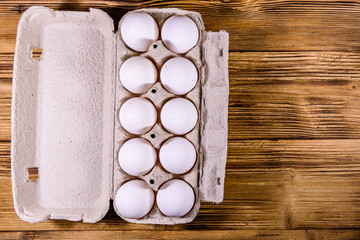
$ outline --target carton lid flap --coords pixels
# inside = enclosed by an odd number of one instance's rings
[[[111,192],[113,161],[114,97],[115,65],[115,36],[113,32],[114,27],[112,19],[103,11],[92,9],[88,12],[55,11],[42,7],[31,7],[23,14],[19,23],[14,64],[12,116],[12,175],[15,210],[22,219],[33,222],[49,219],[83,220],[85,222],[95,222],[101,219],[108,211]],[[32,179],[30,169],[36,169],[36,179]]]
[[[225,169],[227,153],[227,138],[228,126],[227,122],[228,114],[228,99],[229,89],[228,66],[228,51],[229,37],[228,33],[224,31],[218,32],[205,32],[203,42],[203,56],[205,64],[205,68],[203,74],[201,116],[203,123],[201,129],[201,154],[203,158],[200,175],[200,185],[199,192],[201,200],[213,202],[222,202],[224,193],[224,189]]]

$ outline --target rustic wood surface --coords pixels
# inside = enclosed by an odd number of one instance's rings
[[[232,1],[174,1],[170,3],[165,1],[38,1],[0,1],[0,8],[0,239],[103,239],[118,238],[123,239],[280,239],[360,239],[360,1],[323,0],[313,1],[252,0]],[[11,126],[10,122],[12,69],[17,24],[22,12],[32,5],[43,5],[54,9],[69,10],[86,10],[90,7],[104,9],[117,22],[126,11],[144,7],[174,7],[197,11],[202,14],[206,29],[214,31],[224,29],[230,33],[230,49],[229,62],[230,84],[228,158],[227,164],[224,202],[220,204],[202,203],[200,213],[192,223],[184,225],[166,226],[131,224],[121,220],[111,208],[104,219],[95,224],[53,220],[32,224],[21,221],[14,212],[11,189],[10,156]]]

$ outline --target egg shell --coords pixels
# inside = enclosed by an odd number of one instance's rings
[[[196,108],[194,104],[190,101],[184,98],[174,98],[165,103],[161,110],[160,116],[163,127],[170,132],[174,134],[179,135],[185,134],[191,131],[195,126],[197,122],[198,118],[198,113]]]
[[[198,80],[198,72],[196,67],[191,61],[186,58],[182,57],[177,57],[169,59],[167,62],[165,62],[161,69],[160,74],[160,79],[165,89],[174,94],[178,95],[182,95],[187,93],[194,88]]]
[[[165,169],[171,173],[176,174],[183,174],[187,172],[192,168],[195,163],[196,159],[196,151],[194,146],[191,142],[186,139],[182,137],[174,137],[167,140],[161,147],[159,153],[159,159],[162,165]]]
[[[155,199],[153,190],[147,185],[147,183],[141,180],[131,180],[122,185],[117,192],[115,198],[115,207],[117,212],[123,217],[133,219],[137,219],[142,217],[149,213],[152,208],[154,204],[154,199]]]
[[[136,94],[140,94],[144,93],[150,89],[152,85],[156,82],[157,78],[157,70],[153,63],[148,59],[144,57],[139,56],[135,56],[126,60],[121,66],[119,76],[120,74],[120,80],[123,86],[129,91]]]
[[[160,188],[157,194],[156,199],[157,205],[160,211],[165,215],[171,217],[181,217],[188,213],[192,208],[194,204],[195,200],[195,196],[194,192],[192,188],[189,184],[182,180],[178,179],[172,179],[163,184]]]
[[[156,122],[157,118],[157,112],[153,104],[148,100],[144,98],[139,97],[135,97],[126,101],[121,107],[119,112],[119,116],[120,122],[124,129],[131,133],[139,135],[139,134],[143,134],[149,131],[153,127]]]
[[[176,53],[181,54],[186,53],[196,45],[199,39],[199,32],[198,28],[193,20],[186,16],[174,15],[167,19],[162,26],[161,35],[162,40],[167,48]]]
[[[137,176],[141,176],[145,174],[151,170],[155,166],[157,156],[155,148],[151,144],[150,142],[142,138],[134,138],[125,142],[120,149],[118,156],[118,160],[121,168],[130,175]]]
[[[151,15],[143,12],[133,12],[125,15],[122,20],[120,26],[121,36],[126,45],[132,49],[139,52],[143,52],[147,51],[150,45],[158,39],[159,35],[159,30],[158,26],[156,22]]]

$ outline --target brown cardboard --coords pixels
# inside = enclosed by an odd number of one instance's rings
[[[109,203],[122,183],[133,178],[122,171],[119,166],[117,156],[122,143],[131,137],[121,126],[118,117],[118,112],[122,103],[133,95],[123,88],[118,78],[118,72],[122,63],[130,56],[141,55],[152,59],[159,71],[163,63],[171,57],[176,55],[165,48],[160,40],[154,43],[146,53],[141,54],[128,49],[122,40],[119,32],[113,33],[114,26],[111,18],[102,10],[92,9],[88,12],[73,12],[55,11],[42,7],[32,7],[23,14],[19,23],[14,65],[12,119],[12,174],[14,203],[17,214],[25,221],[36,222],[48,219],[66,219],[74,221],[95,222],[101,219],[108,211]],[[194,130],[184,136],[194,144],[198,153],[196,164],[190,172],[180,176],[175,176],[163,170],[158,161],[153,170],[141,178],[149,183],[150,179],[154,180],[155,184],[148,184],[156,191],[167,180],[173,178],[182,178],[192,186],[196,195],[196,202],[192,210],[186,215],[180,218],[170,218],[162,214],[155,205],[149,214],[140,219],[124,219],[130,222],[160,224],[170,224],[185,223],[194,219],[200,207],[200,200],[222,202],[225,171],[226,155],[228,84],[227,66],[228,50],[228,34],[224,32],[216,33],[205,32],[201,17],[198,13],[174,9],[139,9],[155,17],[160,27],[167,17],[175,14],[188,16],[194,20],[200,30],[200,39],[197,45],[185,55],[196,65],[199,71],[199,80],[196,86],[186,97],[192,101],[198,109],[200,118]],[[165,101],[175,96],[164,90],[159,80],[148,92],[142,95],[152,101],[159,110]],[[150,141],[157,150],[172,135],[163,129],[159,121],[152,130],[142,136]],[[29,180],[27,168],[38,167],[38,179],[34,182]],[[31,48],[43,49],[40,60],[31,59]],[[156,94],[152,93],[151,89],[157,89]]]

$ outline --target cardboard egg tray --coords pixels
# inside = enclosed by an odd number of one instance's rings
[[[110,201],[124,182],[136,178],[125,173],[120,167],[118,160],[118,153],[121,146],[126,140],[135,137],[146,138],[158,151],[164,141],[174,136],[163,128],[160,121],[160,110],[164,103],[176,96],[165,90],[158,79],[146,94],[138,95],[130,93],[122,85],[119,78],[119,69],[125,60],[133,56],[145,56],[153,62],[159,72],[164,62],[173,57],[180,56],[186,57],[194,63],[199,73],[199,78],[196,87],[183,97],[189,99],[197,107],[199,118],[195,128],[184,136],[195,145],[197,153],[196,163],[190,171],[181,175],[174,175],[163,169],[159,161],[150,172],[141,177],[156,192],[163,183],[173,178],[182,179],[191,185],[195,193],[196,199],[192,210],[183,217],[167,217],[160,212],[155,203],[149,214],[139,219],[124,219],[131,222],[157,224],[174,224],[191,222],[196,216],[200,207],[200,201],[221,202],[223,198],[227,144],[228,66],[228,34],[223,31],[206,33],[200,14],[176,9],[141,9],[136,11],[149,13],[157,22],[160,30],[165,20],[172,15],[185,15],[193,19],[199,29],[200,36],[197,45],[186,54],[180,55],[173,53],[164,46],[161,40],[154,42],[145,53],[136,52],[128,48],[122,40],[119,30],[115,34],[113,20],[103,11],[95,9],[85,12],[56,11],[43,7],[30,7],[22,16],[19,22],[14,65],[12,115],[12,176],[15,211],[25,221],[36,222],[48,219],[65,219],[73,221],[96,222],[103,218],[108,211]],[[119,109],[126,100],[139,96],[149,99],[158,109],[158,121],[150,131],[143,135],[132,135],[122,128],[119,119]],[[31,169],[37,171],[37,179],[31,179]],[[34,53],[40,49],[39,58]]]

